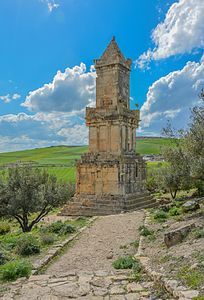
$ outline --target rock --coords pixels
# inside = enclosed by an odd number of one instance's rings
[[[124,288],[118,285],[114,286],[112,286],[110,290],[110,294],[113,295],[124,294],[125,292],[125,290],[123,289]]]
[[[188,213],[186,212],[191,212],[195,211],[200,208],[200,206],[198,202],[194,200],[190,201],[188,201],[182,205],[182,208],[183,212]]]
[[[131,283],[129,283],[126,288],[127,288],[127,291],[128,293],[133,292],[139,292],[144,290],[144,289],[141,284],[140,284],[133,282]]]
[[[193,298],[198,296],[199,294],[199,292],[195,290],[189,290],[185,291],[182,291],[179,293],[179,297],[183,297],[185,299],[193,299]]]
[[[112,259],[113,257],[113,252],[111,252],[105,257],[108,259]]]
[[[137,300],[141,299],[140,294],[138,293],[133,293],[125,295],[125,298],[128,300]]]
[[[62,298],[62,297],[73,298],[77,298],[78,294],[77,291],[78,293],[78,285],[75,283],[68,283],[66,284],[54,287],[53,288],[54,292],[52,293],[57,296]]]
[[[91,282],[92,285],[98,287],[104,288],[108,288],[111,284],[112,283],[111,279],[107,278],[102,278],[98,277],[100,278],[94,278]]]
[[[181,227],[177,229],[164,234],[164,241],[166,245],[168,248],[179,243],[183,241],[184,238],[188,235],[192,228],[195,228],[195,223],[192,223],[192,224]]]

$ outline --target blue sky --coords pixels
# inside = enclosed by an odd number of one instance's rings
[[[84,109],[86,105],[94,105],[95,93],[95,73],[91,67],[94,58],[99,58],[114,34],[120,48],[126,57],[130,57],[133,61],[131,80],[131,105],[133,109],[137,101],[141,109],[141,126],[138,134],[145,135],[160,135],[162,128],[169,119],[176,128],[183,127],[189,122],[189,108],[198,103],[198,92],[204,85],[204,23],[202,18],[204,11],[204,0],[198,0],[108,0],[1,0],[0,7],[0,34],[1,38],[0,55],[0,152],[62,144],[74,145],[87,143],[87,129],[84,124]]]

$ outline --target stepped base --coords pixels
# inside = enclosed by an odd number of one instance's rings
[[[106,195],[101,197],[92,195],[81,195],[79,196],[75,195],[72,200],[72,201],[65,205],[59,215],[64,216],[98,216],[116,214],[132,211],[145,208],[151,208],[156,206],[156,202],[150,194],[146,192],[138,194],[132,194],[129,196],[118,196]]]

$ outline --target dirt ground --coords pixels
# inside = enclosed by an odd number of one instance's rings
[[[199,290],[204,295],[204,237],[195,238],[195,229],[192,230],[182,242],[169,248],[167,248],[164,242],[164,235],[165,233],[182,227],[186,225],[193,224],[200,229],[204,228],[204,211],[202,216],[202,214],[203,206],[200,211],[195,212],[191,214],[184,214],[181,216],[170,217],[165,223],[157,223],[151,218],[148,222],[147,227],[154,231],[154,237],[145,237],[145,247],[144,252],[146,256],[150,257],[153,269],[166,275],[166,277],[179,280],[184,285]]]

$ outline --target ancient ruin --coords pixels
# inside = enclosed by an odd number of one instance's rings
[[[145,186],[146,174],[146,166],[141,156],[135,153],[136,145],[136,129],[138,126],[140,118],[139,110],[134,110],[130,109],[130,76],[132,61],[129,59],[126,60],[119,48],[114,37],[101,57],[101,58],[94,61],[97,76],[96,81],[96,108],[87,107],[86,112],[86,124],[89,128],[89,152],[83,155],[77,163],[76,193],[72,201],[63,208],[62,215],[101,215],[114,214],[139,208],[152,206],[154,202],[146,190]]]

